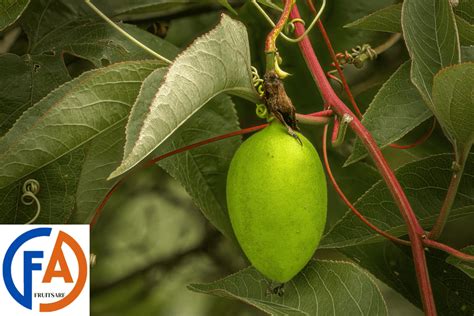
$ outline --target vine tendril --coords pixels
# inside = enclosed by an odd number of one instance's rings
[[[260,77],[257,69],[253,66],[251,66],[252,80],[252,82],[260,97],[263,97],[264,94],[263,85],[264,80]],[[268,121],[269,115],[267,108],[264,104],[256,104],[256,114],[259,118],[266,119],[267,119]]]
[[[34,179],[29,179],[24,182],[22,189],[23,193],[21,197],[21,201],[23,204],[28,206],[34,204],[32,203],[36,203],[37,207],[36,213],[35,214],[33,218],[26,223],[25,222],[26,225],[31,224],[36,221],[39,216],[41,212],[41,206],[40,202],[36,196],[39,193],[40,189],[40,185],[38,181]]]
[[[292,38],[283,33],[278,34],[284,39],[289,42],[296,43],[300,42],[304,38],[306,37],[316,24],[320,18],[326,6],[326,0],[322,0],[321,7],[317,14],[315,16],[310,24],[303,34],[296,38]],[[275,27],[275,24],[265,11],[259,4],[256,0],[251,0],[252,3],[264,17],[269,23],[273,27]],[[289,22],[293,27],[289,26],[289,28],[294,30],[294,24],[298,22],[305,24],[302,19],[294,19]]]

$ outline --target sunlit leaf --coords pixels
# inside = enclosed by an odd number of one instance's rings
[[[223,14],[221,21],[215,29],[198,39],[175,60],[167,73],[164,81],[158,90],[152,103],[148,105],[149,110],[143,120],[129,120],[123,164],[112,173],[110,177],[115,177],[129,170],[145,158],[156,148],[174,133],[176,129],[194,115],[202,106],[215,96],[223,92],[229,93],[246,98],[255,102],[259,100],[251,81],[249,48],[245,26]]]

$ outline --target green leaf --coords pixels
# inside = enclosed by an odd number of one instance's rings
[[[98,207],[111,188],[118,182],[118,178],[113,181],[106,181],[108,174],[118,166],[120,162],[125,141],[125,127],[126,121],[116,125],[91,141],[85,148],[86,155],[80,167],[80,173],[77,180],[76,189],[73,196],[76,202],[74,210],[71,217],[67,223],[90,223]]]
[[[65,0],[48,1],[44,0],[37,0],[31,4],[22,19],[22,26],[29,38],[29,53],[34,54],[54,54],[58,59],[63,57],[63,52],[89,60],[97,67],[121,61],[151,59],[155,58],[133,43],[112,27],[102,20],[96,22],[97,15],[90,10],[83,1],[72,2]],[[118,23],[123,29],[138,40],[157,52],[170,59],[174,58],[178,51],[175,47],[159,37],[130,24]]]
[[[93,2],[109,16],[113,16],[116,19],[124,20],[128,21],[143,20],[163,17],[179,13],[183,11],[201,8],[205,6],[209,6],[215,4],[216,0],[198,0],[200,1],[192,0],[124,0],[120,1],[110,0],[97,0]]]
[[[349,28],[364,29],[362,30],[380,31],[394,33],[402,33],[401,22],[401,15],[402,3],[389,6],[379,10],[373,13],[348,24],[344,26]]]
[[[234,153],[240,144],[240,139],[235,137],[213,144],[209,144],[201,148],[197,148],[187,152],[167,158],[158,164],[182,184],[209,221],[225,235],[230,238],[234,238],[227,211],[225,192],[227,170]],[[239,125],[232,101],[228,97],[218,96],[210,101],[184,124],[152,154],[156,157],[166,153],[209,138],[238,130]],[[153,99],[156,92],[161,86],[163,78],[167,69],[159,68],[149,75],[145,81],[130,114],[129,121],[136,123],[142,122],[147,114],[149,106]],[[128,134],[138,132],[139,124],[128,124],[127,129]],[[125,152],[131,150],[125,146]]]
[[[434,79],[433,92],[433,112],[459,154],[468,153],[474,140],[474,92],[473,88],[474,84],[474,63],[463,63],[444,69],[437,74]]]
[[[408,198],[421,224],[428,229],[433,224],[437,217],[452,176],[452,170],[453,154],[442,154],[432,156],[407,164],[396,171],[396,175]],[[407,234],[405,223],[396,204],[393,200],[389,190],[383,181],[380,181],[357,200],[355,207],[371,222],[383,230],[397,236],[401,236]],[[324,235],[320,248],[334,248],[345,247],[363,243],[379,242],[382,238],[359,220],[352,212],[348,211],[341,220]],[[467,161],[462,179],[458,190],[458,194],[451,211],[449,221],[474,213],[474,154],[470,154]]]
[[[389,6],[348,24],[345,27],[365,30],[378,31],[393,33],[402,33],[401,19],[402,3]],[[459,9],[461,5],[455,9],[456,13],[455,18],[458,30],[460,43],[465,46],[474,45],[474,26],[471,18],[468,20],[464,18],[467,14]]]
[[[464,272],[466,274],[472,279],[474,279],[474,262],[470,262],[464,261],[458,258],[451,255],[446,259],[446,262],[456,267],[460,270]],[[469,246],[462,249],[461,250],[462,252],[467,254],[474,255],[474,246]]]
[[[454,8],[457,15],[458,15],[467,21],[471,24],[474,24],[474,2],[471,0],[460,0],[458,6]]]
[[[193,284],[188,287],[193,291],[240,300],[257,308],[271,315],[387,315],[388,313],[383,297],[373,279],[364,271],[352,263],[332,261],[312,260],[299,274],[285,285],[283,295],[279,296],[269,292],[270,281],[264,277],[252,267],[243,270],[220,280],[207,284]]]
[[[341,249],[344,254],[355,261],[360,266],[366,269],[376,277],[402,295],[418,307],[422,308],[417,280],[410,248],[396,245],[389,241],[385,241],[375,244],[358,246]],[[474,281],[468,277],[462,272],[453,266],[445,262],[446,254],[436,250],[430,249],[425,252],[433,291],[436,303],[437,310],[439,315],[473,316],[474,310],[474,302],[471,298],[474,297]]]
[[[227,171],[234,153],[240,145],[240,137],[234,137],[198,148],[167,158],[158,164],[183,185],[208,220],[226,236],[231,239],[235,239],[228,215],[226,199],[226,185]],[[221,95],[208,102],[204,107],[177,130],[172,137],[160,146],[157,154],[163,154],[209,138],[239,130],[238,119],[231,99],[227,96]]]
[[[161,86],[156,93],[154,98],[144,119],[139,121],[131,119],[127,127],[127,136],[124,157],[121,166],[114,171],[110,177],[115,177],[129,170],[145,158],[156,148],[174,133],[176,129],[190,118],[206,103],[215,96],[223,92],[243,97],[255,102],[259,100],[251,81],[250,58],[246,29],[241,23],[223,15],[221,21],[215,29],[198,39],[173,62]]]
[[[5,134],[23,112],[53,89],[70,79],[69,75],[63,62],[53,56],[45,55],[26,55],[22,57],[12,54],[3,54],[0,59],[0,135]]]
[[[4,210],[0,215],[0,222],[10,224],[14,223],[21,224],[30,220],[34,215],[36,208],[35,204],[28,206],[21,203],[21,187],[26,179],[36,179],[40,185],[40,190],[37,196],[41,205],[41,212],[35,223],[47,224],[52,223],[89,223],[96,209],[109,190],[115,183],[115,181],[106,181],[106,177],[120,162],[124,140],[125,122],[122,122],[79,148],[9,186],[0,190],[0,209]]]
[[[281,12],[282,10],[283,12],[282,8],[275,3],[271,0],[257,0],[257,2],[268,7],[276,10]]]
[[[228,0],[218,0],[218,2],[228,10],[234,14],[237,15],[237,13],[232,7],[229,3]]]
[[[474,45],[474,24],[471,24],[462,18],[458,16],[456,16],[456,22],[459,34],[459,38],[461,45],[467,46]]]
[[[85,156],[84,148],[79,148],[65,155],[37,171],[7,187],[0,190],[0,205],[1,209],[0,216],[0,222],[7,224],[24,224],[33,218],[36,213],[37,208],[36,203],[29,205],[25,205],[21,202],[22,188],[24,182],[29,179],[34,179],[38,181],[40,185],[40,192],[35,196],[39,199],[41,206],[41,210],[35,223],[50,224],[59,224],[67,222],[71,215],[75,205],[75,195],[76,185]]]
[[[432,92],[433,78],[436,73],[443,68],[460,62],[460,50],[458,36],[453,12],[448,0],[407,0],[403,2],[402,13],[402,23],[403,33],[408,50],[412,59],[411,79],[427,103],[432,105]]]
[[[81,19],[73,21],[55,29],[46,35],[31,48],[32,54],[40,54],[48,52],[61,56],[65,52],[88,60],[98,67],[121,61],[149,59],[155,58],[133,43],[105,22],[93,22]],[[127,32],[138,40],[167,58],[172,59],[177,55],[178,50],[172,45],[158,37],[135,26],[121,23],[120,26]]]
[[[0,139],[0,189],[14,182],[71,152],[108,129],[125,120],[137,95],[142,82],[149,73],[162,64],[154,61],[120,63],[86,73],[55,90],[37,104],[26,111],[4,137]]]
[[[461,50],[462,60],[464,62],[474,62],[474,46],[461,46]]]
[[[371,103],[368,109],[364,114],[362,121],[363,125],[370,131],[378,145],[382,148],[398,140],[408,133],[428,118],[432,116],[432,113],[423,100],[415,86],[411,83],[410,76],[410,61],[403,64],[384,84]],[[348,159],[346,165],[353,163],[363,158],[367,155],[365,148],[359,139],[354,146],[354,150]]]
[[[0,0],[0,31],[4,30],[7,27],[15,22],[21,15],[27,7],[30,1],[28,0]]]

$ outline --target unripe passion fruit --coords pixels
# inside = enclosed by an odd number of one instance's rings
[[[327,191],[325,177],[320,159],[313,145],[302,135],[298,133],[302,143],[289,135],[286,128],[279,122],[275,120],[269,126],[252,136],[240,146],[232,160],[227,179],[227,203],[233,229],[240,245],[253,266],[268,278],[278,282],[287,282],[297,274],[310,260],[320,241],[326,220],[327,204]]]

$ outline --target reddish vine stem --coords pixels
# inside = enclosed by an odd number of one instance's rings
[[[427,238],[423,241],[425,245],[429,247],[438,249],[443,251],[463,261],[472,262],[474,262],[474,256],[469,254],[464,253],[458,250],[444,244]]]
[[[404,245],[410,245],[410,242],[396,237],[382,230],[373,224],[364,217],[354,206],[347,198],[334,177],[328,160],[327,151],[327,140],[328,124],[324,128],[322,143],[323,151],[323,157],[328,176],[334,188],[340,197],[356,216],[370,228],[382,236],[396,243]]]
[[[426,235],[418,221],[402,188],[371,135],[354,114],[339,98],[332,88],[318,60],[308,37],[305,37],[299,44],[300,49],[310,71],[318,87],[325,102],[342,118],[344,114],[349,115],[354,119],[348,124],[351,128],[362,141],[374,161],[375,164],[386,183],[407,225],[409,237],[412,244],[412,253],[422,301],[425,313],[428,315],[433,316],[437,314],[426,262],[422,237]],[[295,32],[297,36],[304,34],[304,26],[297,22]],[[301,18],[296,4],[294,5],[291,14],[291,18]]]

